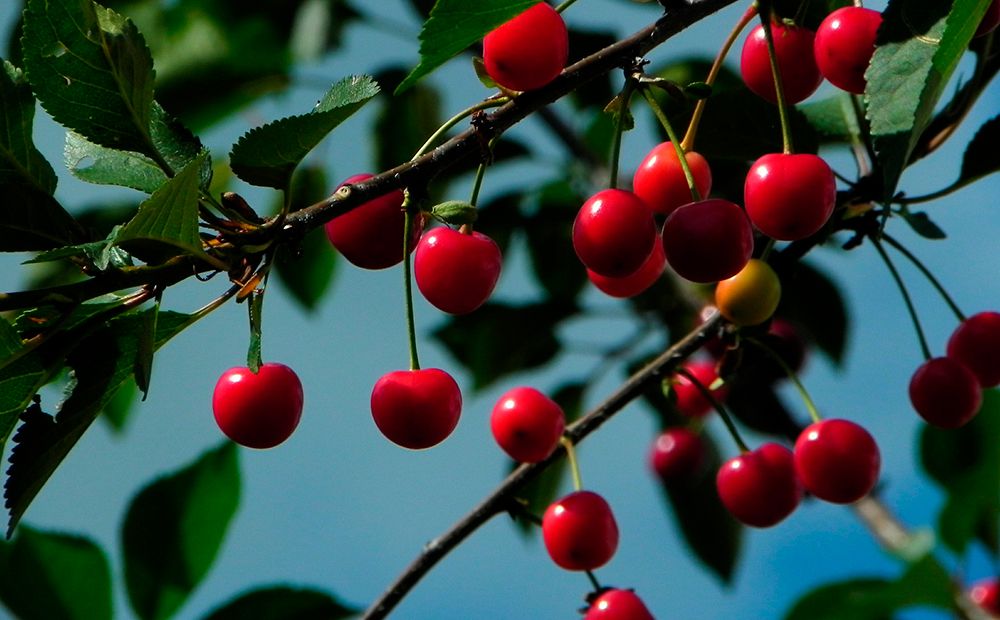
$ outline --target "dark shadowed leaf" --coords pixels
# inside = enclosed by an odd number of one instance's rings
[[[781,279],[783,293],[777,314],[785,317],[801,328],[807,340],[814,342],[831,361],[838,365],[843,362],[849,337],[850,323],[843,297],[839,289],[828,276],[804,261],[790,266],[775,266]]]
[[[0,600],[19,620],[109,620],[113,619],[111,569],[104,551],[89,539],[60,533],[44,532],[22,526],[13,540],[0,547]]]
[[[427,138],[433,134],[442,123],[440,97],[436,89],[419,85],[404,92],[387,97],[382,105],[375,122],[374,133],[375,139],[375,165],[378,170],[387,170],[410,160]],[[405,76],[405,71],[401,69],[391,69],[376,76],[378,83],[382,85],[387,92],[392,92]]]
[[[795,19],[797,24],[815,31],[826,15],[838,8],[852,4],[850,0],[813,0],[804,3],[800,0],[774,0],[774,10],[781,17],[789,19]]]
[[[337,256],[321,227],[308,232],[296,245],[282,245],[277,256],[274,273],[303,309],[310,311],[317,309],[329,290],[332,283],[337,262]],[[304,166],[298,170],[293,178],[289,200],[291,212],[314,203],[328,195],[330,188],[324,169],[314,166]]]
[[[243,620],[250,618],[257,620],[310,620],[314,619],[337,620],[352,617],[359,613],[359,609],[348,606],[329,594],[318,590],[293,588],[286,586],[268,586],[242,594],[209,614],[203,620]]]
[[[970,182],[983,176],[1000,171],[1000,149],[995,148],[1000,141],[1000,115],[986,122],[977,132],[964,153],[960,178],[960,182]]]
[[[915,232],[924,238],[936,240],[945,239],[947,235],[937,224],[935,224],[925,212],[911,212],[908,210],[903,210],[902,216]]]
[[[161,620],[172,616],[206,575],[223,543],[227,529],[238,507],[241,485],[237,445],[227,441],[219,447],[204,454],[197,460],[184,468],[154,482],[140,491],[129,506],[122,529],[125,579],[132,608],[142,620]]]
[[[578,259],[572,245],[572,224],[585,199],[564,182],[556,182],[542,188],[537,195],[537,205],[533,213],[527,217],[523,230],[527,238],[530,259],[534,275],[552,298],[572,302],[576,297],[587,281],[586,271]]]
[[[120,434],[124,431],[131,413],[133,412],[138,401],[138,389],[134,382],[126,381],[114,394],[104,407],[102,418],[113,432]]]

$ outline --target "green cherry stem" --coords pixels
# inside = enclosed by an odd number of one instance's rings
[[[566,0],[555,7],[555,11],[559,13],[563,12],[573,5],[577,0]]]
[[[710,402],[714,409],[718,412],[728,431],[742,453],[750,452],[750,449],[739,434],[738,430],[728,412],[714,396],[709,388],[696,378],[690,371],[683,367],[679,367],[676,371],[676,373],[683,376],[695,386],[703,396]]]
[[[487,165],[487,162],[483,161],[478,165],[472,191],[469,202],[473,206],[477,206],[479,196],[482,186]],[[496,137],[488,143],[489,156],[491,159],[494,146],[497,139]]]
[[[505,104],[509,101],[509,97],[505,96],[498,96],[500,97],[491,98],[484,100],[461,111],[449,119],[434,132],[418,150],[411,159],[412,161],[422,156],[431,149],[436,142],[461,121],[479,111],[501,106]]]
[[[772,11],[769,1],[759,0],[758,5],[760,9],[758,14],[763,30],[768,51],[769,61],[774,82],[783,140],[783,153],[788,154],[794,153],[786,100],[784,93],[783,82],[777,62],[772,29]]]
[[[573,487],[576,492],[582,490],[582,481],[576,456],[574,443],[568,437],[564,436],[560,438],[560,443],[564,449],[570,466],[573,483]]]
[[[629,108],[632,94],[635,88],[636,82],[632,76],[626,75],[625,83],[618,97],[620,101],[620,106],[612,144],[610,167],[609,189],[617,189],[619,170],[620,156],[623,134],[625,130],[625,120],[629,112]]]
[[[792,368],[770,347],[763,342],[755,338],[745,338],[745,340],[760,349],[774,361],[782,370],[793,385],[803,401],[812,421],[815,423],[821,421],[821,417],[813,399]]]
[[[673,146],[687,183],[692,197],[692,202],[698,202],[702,198],[698,190],[691,170],[685,154],[685,150],[678,139],[676,134],[666,114],[655,98],[649,87],[640,86],[640,91],[667,134],[670,141]]]
[[[709,71],[704,84],[712,86],[720,72],[725,59],[740,34],[755,16],[757,12],[756,4],[751,4],[726,38]],[[705,109],[708,99],[704,98],[697,102],[681,145],[685,153],[693,148],[699,125]]]
[[[887,243],[899,252],[911,262],[925,277],[940,295],[960,322],[965,321],[966,317],[954,300],[941,283],[918,257],[917,257],[902,244],[898,241],[887,234],[883,232],[882,236],[882,240]]]
[[[919,343],[925,360],[930,360],[932,355],[914,305],[907,289],[900,275],[881,243],[877,238],[871,237],[872,243],[890,272],[903,298],[918,337]]]
[[[590,582],[594,592],[599,592],[603,589],[592,570],[586,570],[585,573],[588,578]]]
[[[403,241],[403,267],[405,306],[408,335],[410,370],[420,370],[418,354],[413,302],[412,283],[412,258],[410,252],[410,239],[413,226],[414,209],[410,203],[410,195],[407,191],[402,207],[405,211]]]

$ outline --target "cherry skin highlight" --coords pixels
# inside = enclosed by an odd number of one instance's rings
[[[547,552],[557,565],[567,570],[593,570],[607,563],[618,549],[619,531],[610,506],[600,495],[590,491],[576,491],[551,504],[545,512],[542,521],[542,535]]]
[[[362,268],[374,270],[389,268],[403,261],[402,242],[406,216],[401,208],[404,198],[402,190],[394,190],[389,193],[371,200],[346,213],[335,218],[324,225],[325,232],[332,245],[351,263]],[[414,217],[410,240],[411,253],[422,231],[422,218],[418,215]],[[347,178],[341,186],[357,183],[372,178],[372,174],[360,174]]]
[[[699,472],[704,464],[705,458],[705,449],[700,436],[687,428],[679,427],[665,430],[655,440],[649,454],[649,463],[652,470],[663,483],[671,483],[694,478]]]
[[[814,47],[816,65],[825,78],[840,89],[856,94],[864,93],[866,85],[865,74],[875,50],[876,35],[882,20],[881,14],[871,9],[853,6],[847,6],[833,11],[823,20],[816,33]]]
[[[700,283],[714,282],[728,278],[739,272],[749,261],[753,248],[753,234],[751,224],[742,208],[734,203],[720,199],[709,199],[680,206],[667,219],[662,230],[662,242],[667,262],[676,273],[687,280]]]
[[[485,303],[493,291],[501,273],[502,261],[500,249],[490,237],[477,231],[466,234],[447,227],[439,227],[425,233],[418,244],[414,258],[414,278],[421,293],[432,305],[445,312],[458,315],[470,313]]]
[[[867,495],[874,487],[878,479],[881,461],[878,446],[866,429],[850,421],[841,419],[827,419],[812,424],[802,431],[795,444],[794,457],[796,472],[805,489],[817,497],[829,502],[843,504],[852,503]]]
[[[585,202],[575,219],[572,231],[572,242],[577,255],[586,267],[598,274],[610,277],[624,277],[636,272],[651,254],[656,240],[656,225],[650,208],[632,192],[615,189],[606,189],[595,194]]]
[[[988,578],[975,582],[968,592],[968,596],[974,603],[987,612],[995,616],[1000,615],[1000,580],[993,578]]]
[[[252,373],[248,367],[237,367],[227,370],[219,379],[214,390],[212,402],[214,417],[221,431],[234,442],[250,448],[263,449],[274,447],[285,441],[294,431],[300,421],[303,404],[303,391],[301,383],[295,372],[287,366],[277,363],[264,363],[257,374]]]
[[[426,369],[393,371],[380,378],[374,386],[371,396],[371,411],[375,424],[386,438],[400,446],[415,450],[428,448],[438,444],[448,437],[456,427],[461,413],[462,397],[458,385],[448,373],[439,369]]]
[[[805,99],[817,90],[823,79],[814,60],[814,41],[815,33],[805,28],[787,25],[781,22],[771,22],[771,29],[777,62],[787,105],[795,104]],[[763,25],[758,24],[750,33],[743,46],[740,67],[743,81],[752,92],[772,103],[778,103]]]
[[[757,449],[733,458],[722,465],[716,477],[717,490],[722,503],[735,518],[746,525],[762,528],[775,525],[791,514],[800,502],[803,493],[801,484],[796,475],[792,452],[779,444],[765,443]]]
[[[568,56],[568,32],[561,15],[546,3],[540,2],[487,34],[483,42],[483,58],[487,74],[499,85],[511,90],[522,91],[537,89],[551,82],[564,69]]]
[[[654,242],[653,249],[650,255],[636,272],[622,277],[610,277],[601,275],[587,268],[587,275],[592,284],[604,293],[612,297],[621,298],[627,298],[635,296],[650,288],[662,275],[666,265],[666,260],[661,243]]]
[[[655,146],[647,155],[633,175],[633,192],[647,204],[649,208],[658,213],[668,215],[678,207],[692,202],[693,198],[674,146],[668,141]],[[685,156],[700,197],[707,198],[711,190],[712,182],[711,170],[706,159],[697,152],[688,151]]]
[[[947,346],[947,356],[960,362],[975,374],[981,387],[988,388],[1000,385],[1000,312],[980,312],[968,318],[957,327],[949,339]]]
[[[833,172],[822,158],[811,154],[795,154],[773,153],[762,156],[751,167],[746,179],[744,190],[744,203],[747,214],[752,222],[761,232],[777,240],[788,241],[803,239],[818,232],[831,217],[836,203],[836,184]]]
[[[490,419],[491,431],[498,445],[513,459],[518,462],[531,463],[542,461],[552,454],[559,442],[565,426],[565,415],[557,403],[538,390],[530,387],[516,387],[505,393],[494,406]]]
[[[949,357],[938,357],[930,360],[921,365],[912,377],[909,386],[910,400],[918,414],[930,424],[943,428],[958,428],[970,421],[978,412],[982,403],[982,392],[975,374],[959,362]]]
[[[654,620],[654,617],[643,602],[632,590],[624,589],[610,589],[603,592],[592,601],[583,620]]]

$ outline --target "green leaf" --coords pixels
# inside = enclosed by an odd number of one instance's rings
[[[306,155],[341,123],[352,115],[379,92],[379,86],[369,76],[353,76],[344,79],[334,85],[312,111],[308,114],[284,118],[254,129],[242,136],[234,146],[230,155],[232,170],[242,179],[250,184],[287,190],[294,171]]]
[[[469,371],[473,378],[473,390],[480,390],[510,374],[540,367],[555,358],[562,347],[556,335],[556,326],[577,311],[574,306],[556,302],[549,302],[519,305],[488,302],[474,313],[454,317],[433,332],[433,336],[446,347],[453,357]]]
[[[89,539],[60,533],[53,533],[22,527],[13,541],[0,547],[0,600],[19,620],[110,620],[113,616],[111,572],[108,560],[102,549]]]
[[[98,271],[105,272],[109,267],[117,269],[128,266],[134,266],[130,255],[124,250],[114,245],[122,226],[117,224],[112,230],[108,237],[100,241],[67,246],[40,253],[33,258],[24,262],[24,264],[41,264],[71,258],[82,258],[88,260]]]
[[[102,418],[114,433],[119,434],[123,432],[137,400],[138,388],[134,381],[126,381],[120,388],[116,390],[111,398],[103,407]]]
[[[208,572],[223,543],[226,532],[238,506],[241,486],[237,446],[227,441],[184,468],[154,482],[139,492],[129,506],[122,529],[125,579],[131,606],[142,620],[162,620],[170,617],[177,611]]]
[[[204,255],[199,229],[199,200],[201,180],[200,175],[207,158],[207,152],[189,164],[176,176],[153,193],[151,197],[142,203],[137,214],[118,234],[116,242],[130,253],[139,257],[148,256],[154,259],[166,258],[177,254],[177,250],[194,255]]]
[[[1000,151],[995,147],[1000,141],[1000,116],[996,116],[985,123],[978,131],[967,147],[964,153],[959,183],[968,183],[987,175],[1000,171]]]
[[[3,198],[0,202],[0,251],[7,252],[40,251],[46,250],[77,242],[84,238],[82,229],[54,198],[29,186],[19,185],[0,186]]]
[[[822,142],[849,142],[852,136],[861,136],[861,129],[856,118],[851,101],[851,95],[847,93],[842,93],[818,101],[800,104],[796,107],[804,116]]]
[[[296,301],[307,311],[315,311],[330,289],[337,264],[337,256],[321,227],[308,232],[297,245],[285,244],[278,251],[274,272]],[[289,200],[291,212],[314,203],[329,194],[330,185],[322,168],[311,166],[306,166],[299,169],[293,178]]]
[[[29,185],[41,193],[50,195],[55,191],[57,179],[51,165],[36,148],[32,140],[32,131],[35,108],[35,101],[29,85],[24,78],[23,73],[8,61],[2,61],[2,71],[0,71],[0,187],[12,184]]]
[[[250,617],[256,620],[287,620],[315,618],[334,620],[349,618],[361,612],[360,609],[348,606],[334,597],[324,592],[311,589],[300,589],[277,585],[258,589],[245,593],[212,612],[203,620],[243,620]]]
[[[471,3],[466,0],[438,0],[431,11],[429,18],[423,25],[420,35],[420,62],[396,89],[397,94],[404,91],[445,62],[480,40],[493,29],[536,4],[538,0],[481,0]]]
[[[925,212],[913,212],[905,210],[900,214],[916,233],[925,238],[936,240],[945,239],[947,235],[937,224],[935,224]]]
[[[1000,434],[1000,394],[995,390],[986,390],[979,414],[971,421],[960,429],[946,430],[925,425],[920,438],[920,451],[921,463],[931,478],[937,482],[947,495],[938,519],[938,527],[941,540],[954,552],[962,554],[973,540],[977,538],[996,553],[1000,548],[998,543],[997,516],[1000,512],[1000,445],[991,439]]]
[[[866,73],[867,83],[865,96],[874,146],[883,171],[884,195],[887,200],[894,195],[899,180],[922,133],[930,122],[935,108],[948,81],[966,50],[990,0],[955,0],[951,2],[926,2],[922,0],[892,0],[882,15],[883,21],[879,31],[876,50]]]
[[[478,211],[476,207],[465,201],[459,200],[452,200],[434,205],[431,209],[431,216],[453,226],[458,226],[474,223],[478,216]]]
[[[153,96],[153,61],[141,34],[130,20],[87,0],[60,1],[28,0],[24,15],[23,53],[26,73],[41,104],[56,121],[102,146],[133,151],[156,157],[150,136],[150,125]]]
[[[375,167],[379,170],[387,170],[409,160],[425,141],[430,136],[442,125],[440,96],[437,90],[429,86],[418,86],[403,93],[397,93],[385,101],[378,113],[373,130],[375,141]],[[393,69],[380,73],[377,77],[378,83],[383,85],[388,91],[401,82],[405,74],[403,70]]]
[[[72,380],[57,416],[53,418],[36,406],[27,409],[22,416],[23,422],[15,435],[4,495],[10,515],[8,533],[13,530],[37,493],[97,416],[112,400],[120,387],[133,376],[141,345],[140,340],[149,310],[122,316],[108,322],[82,339],[61,362],[71,369]],[[160,312],[156,324],[155,350],[190,324],[190,316],[173,312]],[[33,354],[4,369],[3,374],[14,374],[20,364],[35,364],[32,373],[12,377],[10,381],[23,395],[22,385],[31,381],[46,383],[51,374]],[[6,411],[9,399],[7,382],[0,380],[3,407],[0,411],[2,438],[6,439],[17,420],[17,414]],[[37,384],[27,400],[38,390]]]

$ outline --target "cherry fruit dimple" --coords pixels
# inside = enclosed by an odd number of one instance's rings
[[[674,145],[668,141],[655,146],[647,155],[633,175],[633,192],[647,204],[649,208],[658,213],[668,215],[677,208],[694,200]],[[689,151],[684,154],[700,197],[707,197],[710,192],[712,184],[711,171],[706,159],[697,152]]]
[[[565,420],[564,412],[558,404],[540,391],[531,387],[522,386],[511,389],[500,398],[492,410],[490,421],[492,434],[500,447],[514,460],[520,462],[532,463],[544,460],[552,453],[558,444],[564,430]]]
[[[285,441],[294,431],[300,421],[304,398],[301,382],[295,372],[286,365],[275,363],[264,363],[256,374],[246,367],[237,367],[227,370],[219,379],[214,390],[212,402],[214,417],[221,431],[234,442],[247,447],[259,449],[271,448]]]
[[[502,259],[499,247],[490,237],[477,231],[466,234],[448,227],[439,227],[425,233],[418,244],[414,258],[414,278],[421,293],[432,305],[445,312],[458,315],[469,313],[480,307],[492,294],[501,273]]]
[[[788,241],[803,239],[819,231],[831,217],[836,203],[836,184],[833,172],[822,158],[811,154],[795,154],[773,153],[762,156],[752,165],[745,182],[744,191],[744,202],[747,214],[752,222],[761,232],[777,240]]]
[[[448,437],[456,427],[461,413],[462,397],[458,385],[447,372],[435,368],[426,369],[393,371],[380,378],[373,387],[370,404],[374,422],[385,437],[400,446],[411,449],[424,449],[436,445]]]

